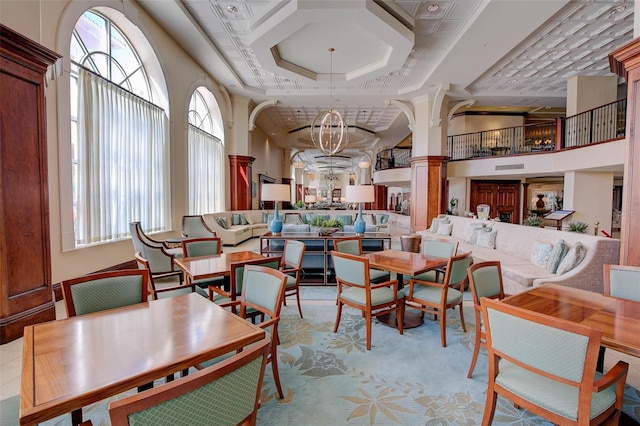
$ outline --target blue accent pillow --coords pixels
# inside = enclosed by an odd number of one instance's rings
[[[566,244],[564,240],[561,239],[553,245],[549,258],[546,265],[547,270],[552,273],[556,274],[559,265],[566,254],[568,249]]]
[[[224,229],[228,229],[229,228],[226,221],[224,217],[220,217],[216,218],[217,223]]]
[[[241,220],[240,216],[242,215],[238,214],[234,214],[236,213],[232,214],[232,225],[239,225],[241,224]]]
[[[248,221],[246,215],[242,214],[240,216],[240,224],[243,225],[247,225],[248,223]]]

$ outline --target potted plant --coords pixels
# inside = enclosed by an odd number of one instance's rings
[[[588,229],[588,225],[586,222],[578,221],[576,222],[569,222],[567,225],[567,231],[571,232],[582,233],[586,233]]]
[[[457,215],[458,203],[458,198],[452,197],[449,201],[450,208],[451,209],[447,210],[447,214],[453,215]]]
[[[529,216],[524,220],[523,225],[527,226],[540,227],[541,227],[543,223],[543,218],[539,216]]]
[[[342,229],[344,224],[339,220],[335,219],[331,219],[327,220],[320,217],[315,217],[310,223],[311,227],[317,228],[317,231],[322,235],[329,235]]]

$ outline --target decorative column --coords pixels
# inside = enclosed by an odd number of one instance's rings
[[[252,183],[251,179],[252,175],[252,164],[255,159],[254,157],[238,155],[229,155],[230,171],[230,210],[250,210],[252,207]]]
[[[414,157],[411,161],[411,172],[412,176],[411,189],[411,231],[426,230],[434,217],[446,211],[447,203],[446,185],[448,157],[442,156],[429,156],[425,157]]]
[[[386,204],[387,198],[387,187],[383,185],[374,185],[375,199],[370,208],[374,210],[386,210],[387,208]]]
[[[633,244],[640,239],[640,221],[638,217],[640,213],[640,191],[636,190],[640,187],[640,133],[634,130],[640,125],[640,91],[638,87],[640,82],[640,38],[637,38],[610,54],[609,58],[611,71],[625,78],[628,87],[627,98],[626,139],[626,150],[624,172],[624,181],[622,201],[620,264],[625,265],[640,265],[640,244]]]

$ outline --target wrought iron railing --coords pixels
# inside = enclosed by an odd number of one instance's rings
[[[589,145],[595,143],[623,138],[625,136],[626,118],[626,98],[618,101],[587,111],[565,119],[564,148],[571,147]]]
[[[382,151],[377,154],[375,169],[376,171],[397,168],[411,167],[411,155],[412,147],[394,147],[396,148],[387,149]]]

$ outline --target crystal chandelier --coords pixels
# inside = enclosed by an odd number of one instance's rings
[[[330,103],[328,111],[320,112],[314,119],[311,126],[310,131],[312,141],[315,147],[324,154],[329,156],[337,154],[345,148],[348,142],[348,129],[340,113],[332,109],[332,78],[333,74],[332,59],[334,48],[329,48],[330,56]]]

